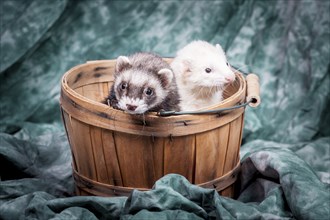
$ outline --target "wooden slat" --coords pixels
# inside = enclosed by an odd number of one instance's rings
[[[228,152],[229,145],[230,127],[230,125],[229,124],[225,124],[227,125],[221,127],[219,130],[219,135],[218,133],[220,140],[219,138],[220,145],[219,160],[221,161],[220,164],[221,169],[222,167],[222,172],[219,171],[218,175],[221,176],[225,174],[226,174],[226,172],[224,168]]]
[[[185,176],[192,184],[194,180],[195,164],[195,140],[194,135],[189,135],[191,136],[175,137],[166,139],[164,147],[164,174],[175,173]]]
[[[153,157],[152,145],[150,142],[150,137],[139,136],[117,132],[115,132],[114,136],[118,158],[120,166],[123,183],[124,186],[131,187],[147,188],[151,188],[154,183],[155,179],[155,173],[153,165],[154,164]]]
[[[228,124],[221,127],[210,132],[201,133],[196,135],[196,166],[195,183],[198,184],[202,183],[207,182],[220,177],[225,174],[224,171],[224,167],[226,158],[228,143],[229,128],[230,128]]]
[[[113,82],[111,81],[112,82],[107,82],[107,86],[109,92],[112,86]]]
[[[194,183],[197,184],[206,182],[216,178],[219,168],[218,164],[220,163],[219,156],[220,146],[219,142],[218,129],[214,129],[213,131],[206,132],[196,135],[196,160],[195,179]],[[223,168],[220,167],[221,173]]]
[[[164,149],[165,139],[167,138],[161,138],[151,137],[153,158],[154,174],[155,181],[159,179],[164,176]]]
[[[85,176],[89,178],[96,179],[97,177],[94,159],[92,145],[91,147],[90,132],[89,125],[83,123],[79,121],[72,117],[71,119],[72,131],[73,131],[71,135],[72,139],[75,143],[74,148],[76,148],[75,151],[77,158],[79,158],[79,162],[77,164],[77,168],[78,172]]]
[[[91,84],[85,85],[81,87],[83,90],[83,96],[90,99],[98,102],[102,102],[104,100],[105,94],[103,94],[103,84],[101,83],[93,83],[95,84]]]
[[[139,143],[141,146],[143,154],[141,158],[136,158],[139,160],[143,160],[144,171],[144,175],[145,183],[143,187],[147,188],[151,188],[154,184],[157,179],[156,178],[156,172],[155,163],[157,162],[154,157],[157,152],[157,150],[155,153],[156,147],[155,149],[154,144],[151,140],[151,137],[147,137],[145,135]]]
[[[226,156],[226,160],[224,166],[224,173],[228,172],[234,168],[238,161],[237,155],[238,155],[240,147],[241,130],[242,116],[241,116],[229,124],[230,128],[230,133],[228,143],[228,147]]]
[[[107,97],[108,97],[110,91],[111,85],[109,88],[109,82],[105,82],[103,83],[102,84],[102,101]]]
[[[83,95],[83,91],[82,87],[80,87],[73,90],[75,91],[75,92],[81,95]]]
[[[244,112],[241,116],[241,120],[240,118],[241,122],[240,134],[239,143],[239,150],[238,150],[236,155],[237,161],[240,160],[240,149],[242,142],[243,135],[244,125],[244,114],[245,116]]]
[[[113,136],[113,132],[108,130],[103,129],[102,131],[103,149],[105,160],[109,183],[109,184],[117,186],[123,186],[123,184],[117,153],[115,143]]]
[[[92,127],[91,125],[90,131],[90,135],[92,146],[93,153],[95,162],[95,166],[97,175],[97,180],[100,182],[105,183],[109,183],[108,175],[107,170],[104,154],[103,150],[103,146],[102,129],[97,127]]]
[[[72,157],[72,164],[73,168],[77,170],[77,165],[79,162],[79,158],[77,156],[76,149],[78,149],[74,146],[76,146],[76,144],[73,139],[72,141],[72,136],[73,130],[72,132],[71,118],[66,112],[62,110],[63,118],[67,134],[68,139],[70,146]]]
[[[196,135],[196,166],[195,183],[197,184],[207,182],[212,180],[218,178],[223,175],[223,171],[224,165],[227,149],[229,126],[223,126],[223,127],[199,134]]]

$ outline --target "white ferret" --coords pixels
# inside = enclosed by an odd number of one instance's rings
[[[193,41],[177,52],[176,56],[171,64],[171,66],[176,78],[179,94],[181,99],[180,106],[181,111],[192,111],[207,107],[218,103],[223,100],[223,91],[228,84],[235,81],[235,75],[227,61],[225,54],[221,46],[217,44],[214,46],[204,41]]]

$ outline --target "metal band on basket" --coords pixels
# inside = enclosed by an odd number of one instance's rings
[[[157,115],[162,116],[182,115],[191,114],[197,115],[206,114],[218,114],[227,111],[234,110],[240,108],[245,107],[251,103],[255,103],[257,101],[253,98],[247,101],[247,102],[230,107],[211,110],[197,111],[183,111],[179,112],[171,111],[161,111],[157,113]]]

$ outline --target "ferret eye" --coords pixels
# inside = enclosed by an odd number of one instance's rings
[[[153,94],[153,90],[150,88],[148,88],[145,90],[145,94],[149,96],[151,96]]]
[[[230,63],[226,62],[226,65],[229,66],[229,64]]]
[[[121,89],[124,90],[127,88],[127,83],[122,83],[121,85]]]
[[[206,73],[210,73],[212,70],[210,68],[206,68],[205,71]]]

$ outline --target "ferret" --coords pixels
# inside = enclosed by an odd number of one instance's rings
[[[127,56],[119,56],[116,61],[114,76],[114,82],[107,98],[105,102],[115,109],[120,109],[131,114],[143,114],[146,112],[157,112],[162,110],[167,111],[179,111],[179,96],[174,74],[169,64],[163,60],[160,56],[151,53],[142,52]]]
[[[180,107],[182,111],[193,111],[219,103],[223,100],[223,92],[226,86],[227,85],[235,81],[235,75],[228,62],[222,47],[218,44],[214,46],[207,42],[203,41],[193,41],[178,51],[176,56],[171,64],[172,69],[176,78],[178,88],[178,92],[181,98]]]

